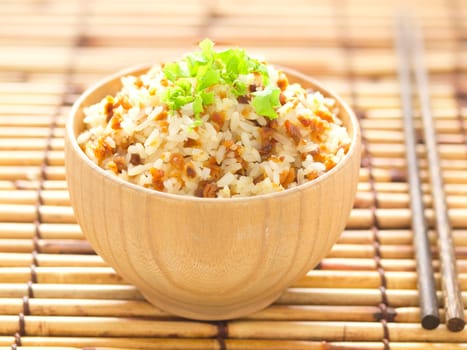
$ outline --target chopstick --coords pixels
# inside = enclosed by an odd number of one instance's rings
[[[410,203],[412,218],[413,243],[415,252],[418,280],[418,287],[420,302],[420,315],[422,327],[426,329],[433,329],[439,326],[440,320],[432,262],[432,257],[430,244],[428,236],[428,229],[424,212],[424,206],[419,167],[416,149],[416,138],[413,117],[414,112],[412,102],[412,92],[410,62],[409,56],[410,54],[409,30],[406,19],[402,16],[398,16],[396,26],[395,45],[397,50],[398,62],[398,73],[400,82],[402,110],[403,114],[405,143],[407,152],[406,156],[408,172]]]
[[[465,325],[464,314],[464,310],[461,292],[457,278],[457,271],[450,219],[449,219],[439,158],[437,147],[437,138],[430,106],[429,82],[423,57],[423,42],[421,30],[418,26],[413,29],[413,64],[424,128],[425,141],[431,184],[436,226],[438,237],[437,241],[439,253],[442,288],[444,296],[444,302],[447,328],[453,332],[457,332],[463,330]]]
[[[423,204],[415,203],[421,200],[421,194],[418,167],[411,164],[413,161],[417,162],[415,149],[410,149],[415,145],[413,123],[412,119],[413,111],[411,99],[412,95],[410,68],[412,64],[423,123],[424,136],[428,162],[438,241],[438,245],[442,286],[447,329],[454,332],[462,331],[465,325],[463,302],[457,278],[457,271],[450,219],[449,219],[437,145],[437,138],[431,111],[428,75],[425,68],[423,41],[421,30],[418,26],[412,25],[408,17],[401,16],[398,21],[397,45],[399,60],[399,75],[401,82],[401,88],[408,157],[409,177],[413,216],[412,226],[414,233],[414,242],[417,258],[417,268],[419,275],[419,288],[421,303],[422,327],[429,329],[435,328],[439,323],[439,316],[437,308],[437,300],[431,298],[436,298],[432,272],[430,247],[426,235],[426,224],[423,216]],[[424,223],[419,227],[419,220],[418,216],[422,216]],[[420,234],[423,229],[425,234]],[[424,260],[429,257],[429,261]]]

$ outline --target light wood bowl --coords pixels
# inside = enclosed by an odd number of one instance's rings
[[[246,198],[220,199],[197,198],[161,193],[131,184],[107,173],[87,158],[75,140],[83,127],[83,108],[99,101],[107,95],[116,93],[121,88],[120,77],[130,74],[138,75],[145,72],[149,67],[137,67],[117,74],[99,83],[84,93],[74,105],[67,125],[66,138],[66,171],[72,206],[81,228],[95,251],[125,279],[136,286],[150,303],[171,313],[188,318],[211,320],[229,319],[244,316],[265,307],[275,301],[283,291],[314,267],[329,251],[344,228],[352,207],[357,185],[360,161],[360,133],[356,117],[348,106],[337,96],[312,79],[297,72],[284,68],[291,82],[298,82],[335,99],[340,111],[340,115],[353,140],[347,155],[335,168],[313,181],[283,192]]]

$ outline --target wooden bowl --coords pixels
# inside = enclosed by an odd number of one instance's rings
[[[207,320],[229,319],[247,315],[263,308],[275,301],[287,287],[302,277],[326,255],[344,228],[352,207],[358,180],[360,160],[360,134],[357,120],[350,108],[337,96],[312,79],[292,70],[284,69],[290,80],[320,91],[326,96],[334,98],[340,110],[340,115],[351,136],[352,144],[345,158],[329,172],[308,183],[277,193],[245,198],[219,199],[199,198],[161,193],[131,184],[105,172],[88,158],[77,144],[76,137],[83,128],[83,108],[99,101],[107,95],[116,93],[121,87],[120,79],[123,75],[144,73],[149,67],[140,67],[119,73],[99,83],[84,93],[74,105],[67,125],[66,138],[66,171],[72,206],[83,232],[96,252],[126,280],[136,286],[148,301],[166,311],[184,317]]]

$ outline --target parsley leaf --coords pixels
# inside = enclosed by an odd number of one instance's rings
[[[203,102],[202,98],[199,94],[195,96],[193,103],[193,111],[196,119],[200,119],[200,115],[203,109]]]
[[[168,80],[172,81],[173,82],[177,80],[179,78],[186,77],[190,77],[189,72],[186,63],[182,62],[172,62],[170,63],[166,63],[163,68],[163,71]]]
[[[220,74],[218,70],[211,69],[207,69],[205,72],[203,72],[197,76],[198,80],[198,84],[196,88],[199,91],[203,90],[220,82]]]
[[[251,71],[260,73],[263,79],[263,85],[265,86],[269,85],[269,74],[267,68],[267,66],[263,63],[253,59],[248,62],[249,66],[248,69]]]
[[[214,51],[214,43],[208,38],[199,43],[200,50],[185,56],[181,61],[166,63],[163,68],[163,72],[168,80],[173,83],[172,86],[167,87],[161,98],[173,112],[189,103],[193,103],[194,125],[199,126],[202,122],[200,116],[206,106],[213,104],[215,100],[214,92],[206,90],[218,84],[230,85],[230,91],[237,97],[249,94],[247,85],[239,76],[251,73],[261,74],[264,90],[253,93],[252,106],[258,114],[274,119],[278,116],[274,109],[280,106],[279,99],[280,90],[275,86],[271,85],[266,64],[248,56],[245,50],[237,48],[228,49],[220,52]]]
[[[168,88],[162,96],[162,102],[166,103],[171,110],[179,110],[183,106],[188,103],[192,102],[194,98],[192,95],[187,95],[183,88],[179,86],[175,86],[172,88]]]
[[[179,66],[176,62],[172,62],[170,63],[166,63],[163,68],[163,71],[168,80],[173,81],[175,81],[179,75]]]
[[[241,96],[245,96],[247,93],[248,92],[247,85],[243,82],[238,79],[236,79],[232,84],[232,91],[236,97]]]
[[[214,103],[214,98],[215,100],[214,93],[215,92],[210,92],[202,91],[201,90],[200,95],[202,99],[203,105],[205,105],[206,106],[211,104]]]
[[[210,39],[205,39],[199,43],[199,46],[201,50],[201,53],[204,59],[205,59],[208,61],[213,61],[214,59],[215,51],[213,50],[214,44]]]
[[[280,107],[279,95],[280,97],[280,89],[269,84],[264,90],[260,91],[254,93],[254,97],[252,101],[252,104],[257,114],[268,117],[271,119],[277,118],[277,113],[274,108]]]
[[[175,83],[176,86],[181,88],[182,90],[186,95],[191,94],[192,90],[192,85],[190,81],[186,78],[179,78]]]
[[[186,56],[186,60],[188,72],[191,77],[195,77],[197,73],[199,68],[207,63],[207,60],[203,57],[201,53],[197,52],[190,55]]]

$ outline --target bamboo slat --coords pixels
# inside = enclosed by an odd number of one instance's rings
[[[37,230],[40,236],[45,239],[82,239],[83,237],[80,227],[76,224],[54,224],[42,223],[38,225]],[[18,223],[16,222],[12,223],[2,222],[0,225],[0,238],[13,238],[17,239],[26,238],[32,239],[36,232],[36,226],[32,223]]]
[[[382,296],[381,292],[378,288],[370,289],[353,288],[349,289],[343,288],[289,288],[275,304],[280,305],[314,305],[345,306],[351,305],[358,306],[376,306],[380,305]],[[141,295],[132,285],[86,284],[34,284],[30,286],[32,295],[36,298],[40,298],[52,300],[56,298],[61,299],[89,299],[112,300],[143,300]],[[394,289],[386,291],[387,296],[390,306],[397,307],[418,306],[417,291],[410,289]],[[0,287],[0,298],[21,298],[29,293],[27,283],[3,283]],[[463,297],[464,303],[467,299],[467,293],[463,291]],[[441,292],[438,292],[438,298],[441,302]]]
[[[69,205],[69,193],[65,190],[62,191],[58,190],[43,190],[39,192],[32,190],[24,190],[20,191],[16,190],[0,190],[0,203],[5,204],[5,203],[16,204],[35,204],[40,200],[42,204],[49,205]]]
[[[381,291],[377,288],[372,289],[352,288],[348,289],[344,288],[322,287],[324,288],[288,288],[276,303],[278,305],[314,305],[345,306],[351,305],[358,306],[378,306],[381,302],[382,298]],[[51,299],[89,299],[112,300],[142,300],[142,296],[133,286],[120,284],[111,285],[107,284],[43,284],[34,284],[30,286],[32,294],[35,298]],[[418,306],[417,290],[412,289],[391,289],[386,291],[389,305],[393,307]],[[0,287],[0,298],[21,298],[28,294],[28,285],[25,283],[3,283]],[[463,292],[463,297],[464,303],[467,299],[467,292]],[[438,291],[438,297],[441,302],[441,293]]]
[[[34,337],[26,336],[21,338],[22,346],[17,349],[45,349],[50,350],[67,349],[87,349],[91,348],[96,349],[155,349],[153,348],[170,350],[174,349],[203,350],[213,349],[220,350],[218,341],[214,339],[192,339],[148,338],[135,338],[85,337]],[[12,344],[11,338],[5,337],[0,337],[0,345],[8,345]],[[275,343],[269,342],[273,347]],[[265,347],[269,343],[266,342]]]
[[[307,275],[296,283],[294,287],[328,287],[351,288],[359,287],[364,288],[376,288],[380,285],[381,279],[379,272],[375,271],[338,271],[314,270],[307,273]],[[385,276],[387,287],[391,289],[417,289],[416,280],[417,276],[415,272],[395,271],[386,271]],[[460,273],[458,277],[462,288],[467,287],[467,275]],[[439,274],[435,274],[436,287],[440,288],[440,281]]]
[[[99,316],[122,317],[146,317],[168,320],[177,318],[143,301],[84,299],[42,299],[34,298],[27,300],[27,306],[28,314],[33,315],[56,316]],[[381,316],[381,309],[376,306],[339,306],[303,305],[299,306],[291,305],[274,305],[245,318],[253,320],[265,320],[278,321],[282,320],[293,321],[358,321],[367,322],[378,321]],[[7,315],[16,315],[24,312],[24,299],[0,298],[0,313]],[[418,308],[412,308],[403,312],[401,318],[405,322],[409,322],[417,313]]]
[[[51,349],[60,350],[77,350],[77,348],[73,347],[38,347],[34,347],[34,349],[42,349],[42,350],[46,349],[51,350]],[[18,349],[31,349],[31,347],[15,346]],[[0,349],[4,349],[2,350],[9,349],[7,350],[11,349],[11,345],[10,347],[1,347]]]
[[[145,301],[113,300],[91,299],[46,299],[32,298],[27,301],[28,310],[30,315],[63,316],[101,316],[124,317],[145,317],[169,319],[174,319],[175,317],[164,312]],[[0,299],[0,311],[6,315],[17,315],[24,312],[24,300],[9,298]]]
[[[17,347],[17,349],[64,350],[81,349],[90,346],[95,349],[118,350],[153,349],[155,348],[163,350],[183,349],[192,350],[218,350],[222,349],[218,341],[213,339],[189,339],[125,338],[72,338],[56,337],[52,338],[40,337],[22,337],[26,346]],[[240,350],[280,350],[284,349],[297,350],[322,350],[324,345],[327,349],[334,350],[384,350],[384,344],[381,342],[337,342],[305,341],[283,340],[252,340],[226,339],[225,344],[229,349]],[[392,342],[391,346],[395,349],[432,350],[444,347],[455,350],[466,348],[463,344],[453,343],[443,343],[401,342],[403,343]],[[0,347],[3,350],[10,350],[12,347]],[[58,346],[55,344],[65,344],[65,346]],[[10,344],[6,339],[4,344]],[[71,346],[66,346],[66,344],[74,344]],[[100,344],[96,348],[94,344]]]
[[[383,336],[383,329],[381,323],[377,322],[285,322],[279,321],[275,322],[267,321],[233,321],[228,324],[229,332],[229,337],[233,338],[262,339],[289,339],[312,340],[341,341],[346,341],[358,340],[360,332],[365,332],[366,341],[375,341],[380,340]]]
[[[29,286],[25,283],[2,283],[0,286],[0,298],[21,298],[29,293],[33,296],[39,298],[48,298],[52,299],[56,298],[69,299],[73,298],[96,299],[118,299],[120,300],[131,299],[142,300],[141,294],[137,291],[135,287],[129,285],[87,284],[48,284],[44,283],[38,284],[33,284]]]
[[[364,271],[373,270],[377,270],[381,267],[386,271],[415,271],[415,261],[411,259],[395,258],[390,259],[386,258],[382,258],[378,262],[373,258],[353,258],[344,257],[340,258],[324,258],[320,264],[320,270],[346,270],[353,271],[360,270]],[[458,271],[461,273],[467,273],[467,263],[464,259],[458,261]],[[439,271],[439,261],[433,261],[433,268],[435,271]]]
[[[0,253],[23,253],[35,251],[37,253],[57,253],[61,254],[65,253],[74,254],[90,254],[95,253],[86,240],[62,239],[59,240],[55,239],[35,239],[34,241],[27,239],[0,239]],[[87,258],[85,255],[83,258]]]
[[[0,281],[3,282],[10,283],[27,282],[31,280],[37,280],[37,283],[79,283],[102,284],[121,284],[125,283],[120,276],[118,276],[112,268],[106,267],[90,267],[86,268],[78,267],[36,267],[33,269],[21,267],[0,268]]]
[[[60,104],[60,95],[53,95],[49,94],[44,95],[40,94],[30,94],[25,97],[22,93],[14,94],[13,93],[5,94],[0,92],[0,103],[3,105],[22,105],[26,103],[29,105],[38,106],[55,106]]]
[[[26,96],[35,95],[50,96],[56,96],[62,94],[64,89],[67,87],[63,84],[59,84],[51,82],[47,83],[18,82],[14,82],[2,81],[0,84],[0,95],[10,95],[10,94]],[[7,21],[7,18],[3,18],[4,21]]]
[[[37,266],[52,267],[56,266],[67,267],[78,267],[82,266],[91,267],[102,267],[106,265],[101,258],[95,255],[82,255],[80,251],[75,251],[76,255],[68,251],[64,251],[61,249],[58,254],[52,254],[42,253],[38,254],[24,253],[0,253],[0,267],[30,267],[34,262]]]
[[[221,350],[217,340],[213,339],[192,339],[148,338],[133,338],[77,337],[20,337],[24,346],[16,348],[19,349],[63,350],[80,349],[89,349],[114,350],[154,349],[169,350],[178,349],[197,350]],[[273,344],[266,342],[261,346],[275,346]],[[10,345],[6,339],[4,343]],[[252,343],[253,348],[254,350],[256,345]],[[281,346],[284,344],[277,344]]]
[[[45,161],[52,166],[57,165],[64,165],[64,157],[63,152],[57,151],[48,151],[46,155],[40,151],[11,151],[0,151],[0,165],[40,165]]]
[[[63,151],[64,143],[62,139],[55,138],[50,140],[43,138],[30,138],[26,139],[22,138],[12,138],[8,139],[0,139],[0,150],[22,151],[37,150],[44,150],[49,146],[51,150],[58,151]]]
[[[76,221],[73,215],[72,207],[56,206],[41,206],[37,208],[35,205],[11,204],[0,204],[0,220],[4,222],[33,222],[41,216],[42,222],[51,223],[75,223]]]
[[[162,321],[133,318],[93,317],[73,317],[51,316],[24,316],[25,322],[25,334],[30,335],[53,336],[102,336],[165,337],[198,338],[214,338],[217,334],[217,326],[208,323],[189,321]]]
[[[15,126],[6,126],[4,127],[0,127],[0,136],[3,138],[15,138],[19,137],[24,138],[32,137],[33,138],[42,137],[46,138],[49,137],[50,131],[49,127],[41,126],[26,127],[26,126],[21,127]],[[61,136],[57,130],[54,130],[53,133],[54,136],[59,137]],[[24,111],[26,112],[20,114],[28,114],[29,111]],[[10,114],[9,112],[4,114]]]

